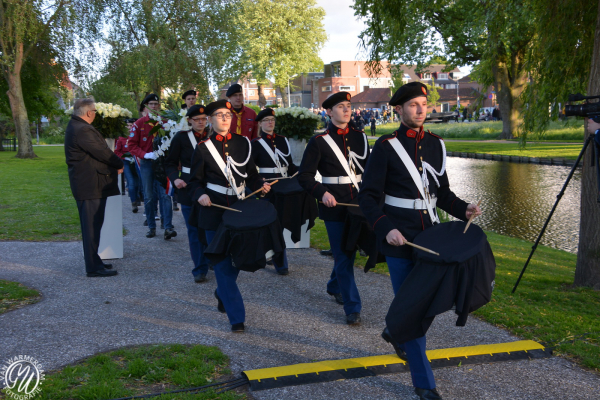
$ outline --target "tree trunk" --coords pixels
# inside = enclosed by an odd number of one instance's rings
[[[598,201],[598,192],[596,176],[596,170],[593,160],[594,153],[593,149],[588,147],[584,159],[584,165],[582,171],[581,189],[579,245],[574,284],[578,286],[589,286],[600,291],[600,236],[597,231],[600,226],[600,205]],[[600,94],[600,59],[600,2],[599,7],[595,35],[595,39],[588,86],[588,95]],[[585,139],[590,135],[587,131],[587,121],[585,126],[586,130]]]
[[[259,97],[258,101],[258,105],[261,109],[265,108],[267,103],[266,98],[264,95],[264,87],[266,87],[262,84],[259,84],[258,87],[258,97]]]
[[[522,63],[523,56],[520,52],[516,51],[511,58],[511,63],[510,70],[505,62],[500,61],[492,68],[494,77],[494,86],[496,90],[498,102],[502,118],[503,126],[503,130],[500,136],[501,139],[510,139],[519,136],[519,127],[522,122],[522,116],[521,112],[522,104],[520,98],[525,88],[527,81],[527,71],[523,68]]]
[[[20,75],[23,62],[23,43],[17,45],[15,61],[13,68],[9,68],[7,73],[9,90],[7,92],[8,97],[15,126],[15,129],[18,141],[18,147],[17,158],[33,158],[37,157],[33,150],[29,122],[24,100],[22,89],[21,75]]]
[[[288,96],[287,88],[278,87],[279,90],[281,94],[282,100],[282,106],[284,107],[288,107],[289,103]]]

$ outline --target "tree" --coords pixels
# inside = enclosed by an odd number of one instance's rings
[[[37,53],[53,53],[57,58],[53,63],[40,64],[39,66],[52,68],[54,63],[65,64],[70,60],[74,52],[70,50],[78,41],[96,34],[95,24],[91,17],[97,14],[98,5],[95,1],[71,0],[3,0],[0,4],[0,65],[8,87],[7,92],[18,141],[17,158],[34,158],[27,107],[24,100],[22,74],[24,65]]]
[[[435,110],[438,100],[440,99],[440,95],[437,89],[437,87],[435,84],[433,76],[431,79],[431,83],[430,85],[426,85],[428,88],[428,102]]]
[[[231,68],[231,77],[247,76],[251,72],[252,78],[257,79],[259,86],[259,94],[262,93],[261,84],[265,84],[270,77],[282,94],[286,94],[288,80],[296,75],[322,69],[323,64],[318,55],[327,38],[323,26],[324,10],[316,5],[315,0],[244,0],[240,2],[241,8],[235,19],[237,43],[241,56]]]
[[[531,0],[509,0],[503,1],[481,0],[460,0],[452,1],[408,2],[400,0],[355,0],[356,15],[366,20],[367,28],[361,33],[362,45],[369,53],[370,65],[376,70],[381,60],[399,61],[416,64],[420,70],[438,57],[446,57],[451,66],[478,63],[473,70],[478,82],[486,86],[493,85],[496,90],[503,118],[503,137],[509,138],[518,133],[522,118],[520,97],[524,90],[528,75],[525,66],[528,49],[535,35],[533,28],[535,15],[532,11]]]

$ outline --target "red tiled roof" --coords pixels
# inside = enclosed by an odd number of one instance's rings
[[[391,98],[391,92],[390,88],[371,88],[352,97],[351,103],[373,103],[388,102]]]

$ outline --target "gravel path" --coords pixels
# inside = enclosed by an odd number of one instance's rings
[[[180,236],[165,242],[160,235],[152,239],[144,238],[143,215],[129,213],[128,197],[123,196],[124,224],[130,233],[124,238],[125,258],[112,262],[120,275],[108,278],[87,278],[84,273],[81,243],[0,242],[0,279],[19,281],[42,292],[44,298],[37,304],[0,315],[0,363],[18,354],[33,356],[49,371],[97,353],[130,345],[153,343],[193,343],[219,346],[231,359],[231,368],[236,373],[245,370],[320,360],[348,358],[393,353],[393,349],[379,337],[386,312],[393,296],[389,277],[356,270],[357,282],[363,301],[362,326],[347,327],[342,309],[325,292],[325,283],[331,271],[332,259],[321,256],[313,249],[288,250],[291,274],[287,276],[277,276],[272,267],[253,273],[241,273],[238,282],[244,297],[247,311],[246,334],[232,334],[226,316],[217,311],[213,294],[216,284],[212,271],[206,284],[193,283],[184,224],[180,212],[174,212],[174,224]],[[549,359],[500,363],[434,370],[439,390],[445,399],[599,399],[600,377],[562,358],[554,357]],[[409,375],[399,374],[252,392],[255,399],[415,399]],[[504,331],[471,317],[464,328],[454,327],[455,318],[450,312],[437,318],[428,333],[428,349],[504,342],[518,340]]]

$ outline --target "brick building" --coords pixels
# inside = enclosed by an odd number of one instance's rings
[[[249,78],[249,79],[234,81],[229,82],[219,89],[219,99],[223,99],[226,98],[225,94],[231,85],[237,83],[241,85],[243,89],[244,99],[244,103],[247,104],[258,105],[259,96],[258,93],[258,87],[256,79]],[[272,105],[274,104],[281,105],[281,95],[275,87],[273,82],[269,80],[267,84],[263,87],[265,97],[268,105]]]

